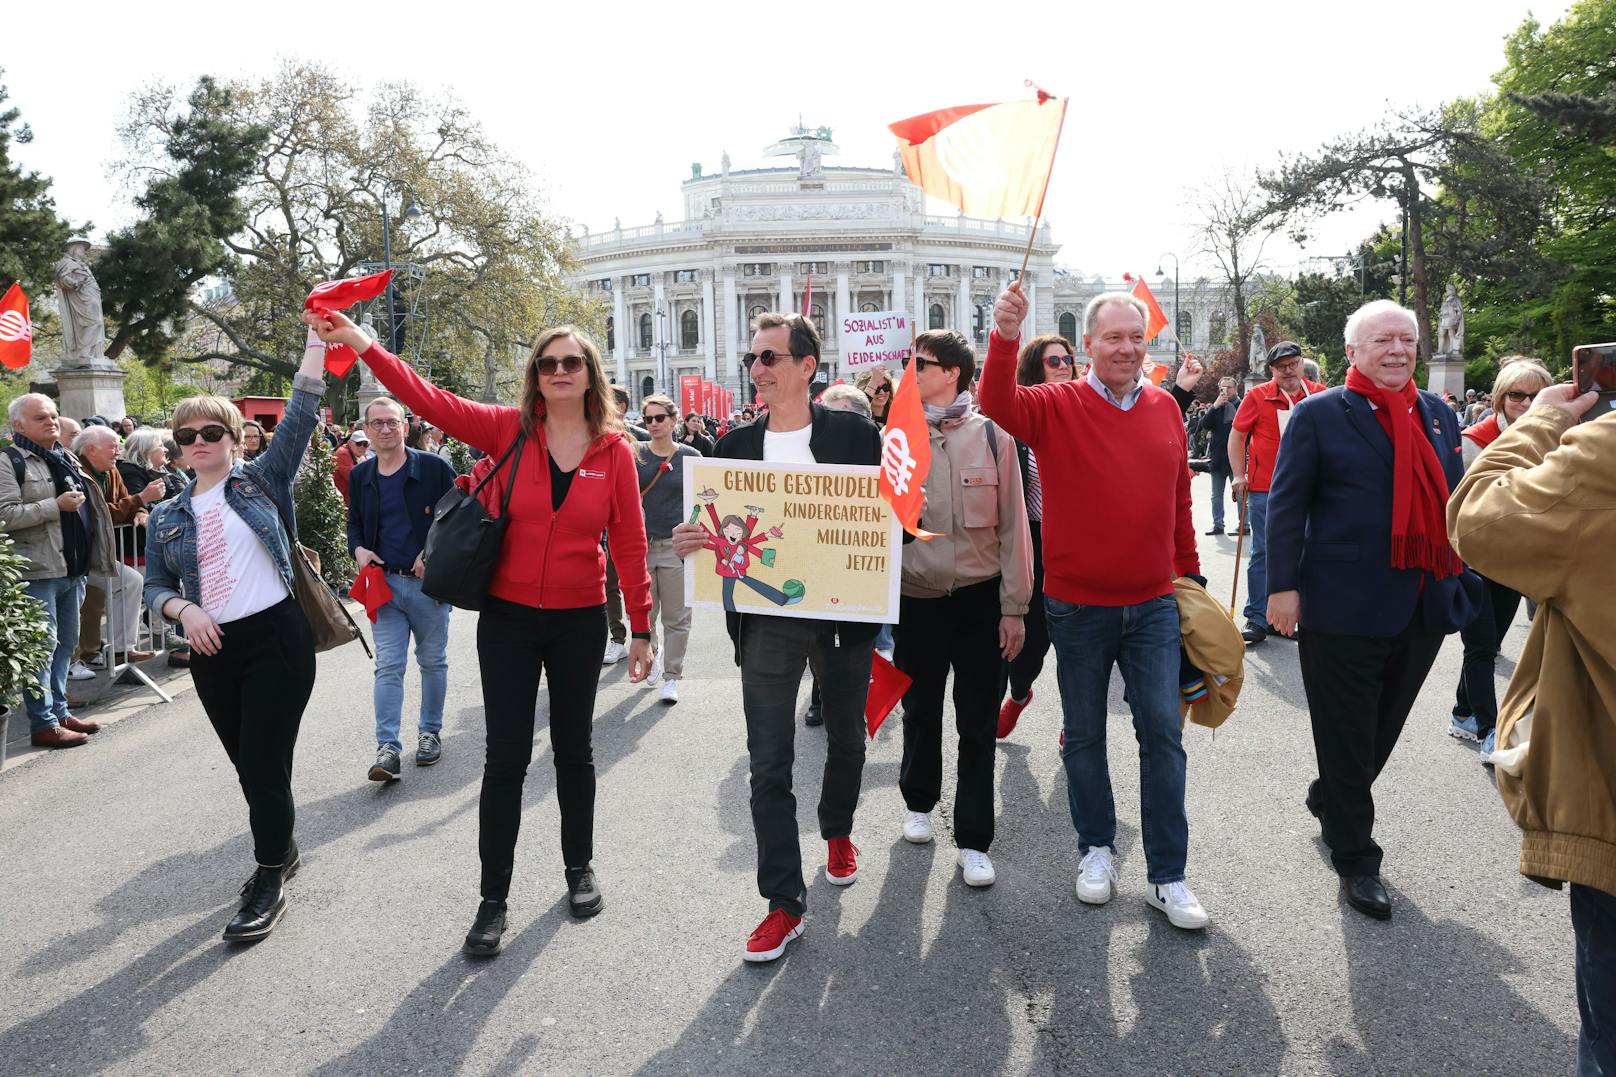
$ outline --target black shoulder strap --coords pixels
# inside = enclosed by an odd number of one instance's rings
[[[7,446],[5,450],[7,456],[11,459],[16,481],[20,491],[25,478],[26,458],[21,450],[15,446]]]
[[[526,439],[525,431],[522,431],[506,450],[494,467],[482,478],[472,492],[472,498],[476,499],[483,489],[503,467],[508,460],[515,454],[515,459],[512,465],[512,478],[514,478],[518,469],[523,445]],[[501,503],[501,516],[506,514],[514,486],[514,481],[507,484]]]
[[[984,416],[984,428],[987,438],[988,446],[996,466],[999,461],[999,448],[997,442],[997,427],[992,419]]]

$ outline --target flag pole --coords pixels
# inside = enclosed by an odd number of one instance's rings
[[[1015,283],[1016,290],[1020,291],[1020,281],[1024,277],[1036,237],[1037,228],[1041,222],[1042,212],[1058,149],[1066,115],[1069,99],[1062,98],[1061,103],[1061,115],[1057,128],[1057,135],[1035,213],[1035,218],[1030,231],[1021,267]],[[1035,87],[1042,101],[1051,97],[1043,90]]]

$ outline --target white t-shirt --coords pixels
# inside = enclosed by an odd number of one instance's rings
[[[206,493],[192,496],[192,511],[197,523],[197,551],[200,593],[198,604],[219,624],[241,619],[276,605],[288,596],[288,591],[272,558],[260,539],[224,499],[225,484],[221,483]]]
[[[799,430],[788,432],[778,433],[771,429],[765,430],[763,458],[765,462],[793,464],[811,464],[816,462],[810,446],[812,427],[811,423]]]

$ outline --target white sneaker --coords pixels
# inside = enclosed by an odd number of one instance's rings
[[[662,681],[660,692],[660,701],[665,704],[675,704],[679,701],[678,680],[673,678],[668,678]]]
[[[963,872],[963,880],[969,887],[985,887],[993,884],[996,876],[991,860],[985,852],[963,848],[958,851],[957,861]]]
[[[1111,900],[1118,877],[1113,861],[1113,854],[1110,848],[1097,846],[1090,849],[1080,862],[1075,887],[1077,899],[1088,904],[1104,904]]]
[[[1165,884],[1151,884],[1147,886],[1146,899],[1149,904],[1166,913],[1171,924],[1182,929],[1191,930],[1204,928],[1209,923],[1209,916],[1193,893],[1183,881]]]
[[[661,653],[657,652],[654,656],[651,668],[645,682],[648,685],[661,685],[664,679]]]
[[[602,665],[613,665],[623,660],[627,655],[627,649],[625,645],[615,641],[611,641],[607,645],[602,658]]]
[[[934,835],[932,824],[929,813],[910,811],[906,811],[903,833],[905,839],[911,843],[920,844],[930,843],[933,839]]]
[[[894,660],[894,648],[877,648],[876,653],[880,655],[885,660],[890,663]]]
[[[81,681],[94,679],[97,673],[76,657],[70,663],[67,675],[69,681]]]

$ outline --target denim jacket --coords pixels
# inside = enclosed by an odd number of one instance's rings
[[[225,502],[260,538],[277,567],[289,594],[294,593],[290,539],[281,518],[281,510],[296,524],[291,488],[316,423],[316,410],[324,390],[323,381],[300,374],[294,377],[294,391],[269,447],[253,461],[235,463],[225,482]],[[194,602],[200,600],[199,567],[196,546],[197,522],[191,510],[194,479],[179,495],[156,506],[148,521],[144,601],[159,617],[167,600],[178,597]]]

